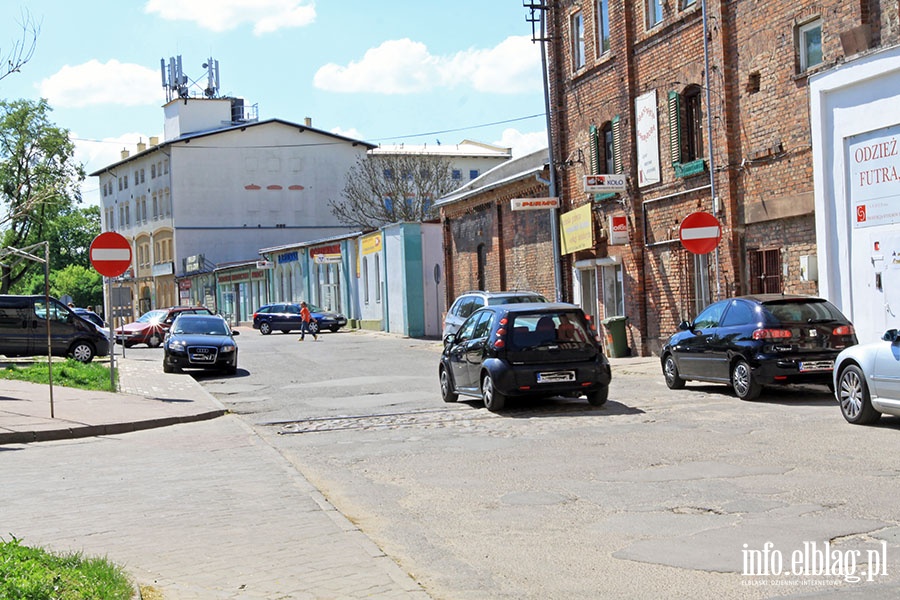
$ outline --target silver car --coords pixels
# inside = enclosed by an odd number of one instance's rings
[[[450,333],[456,333],[463,322],[477,310],[485,306],[534,302],[547,302],[546,298],[537,292],[527,291],[512,291],[494,292],[474,290],[462,294],[456,298],[445,318],[442,337],[446,338]]]
[[[881,341],[853,346],[844,350],[836,357],[833,374],[835,395],[839,403],[844,419],[853,424],[872,424],[878,421],[883,413],[900,416],[900,334],[895,328],[886,331]]]

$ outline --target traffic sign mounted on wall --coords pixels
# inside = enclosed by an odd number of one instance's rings
[[[695,254],[706,254],[714,250],[721,240],[721,225],[716,217],[709,213],[700,211],[690,214],[682,221],[679,231],[679,237],[684,248]]]
[[[106,277],[117,277],[121,275],[131,266],[132,258],[132,249],[128,240],[120,234],[115,232],[105,232],[95,237],[90,247],[90,261],[97,272]]]

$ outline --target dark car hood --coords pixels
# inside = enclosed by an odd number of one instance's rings
[[[237,345],[231,336],[223,335],[193,334],[175,334],[168,337],[167,344],[177,340],[192,346],[197,345],[222,346],[222,345],[231,344]]]

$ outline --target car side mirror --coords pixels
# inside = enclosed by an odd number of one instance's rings
[[[451,333],[444,337],[444,338],[443,342],[445,347],[454,343],[455,343],[456,339],[456,335],[455,333]]]
[[[684,320],[679,324],[678,329],[684,331],[693,331],[693,327],[692,323],[686,320]]]
[[[236,330],[232,330],[231,332],[232,336],[236,336],[240,335],[240,331]]]
[[[888,329],[882,337],[882,340],[891,342],[897,344],[900,340],[900,336],[898,336],[898,329]]]

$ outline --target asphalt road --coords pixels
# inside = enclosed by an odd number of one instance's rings
[[[328,498],[435,597],[456,600],[496,598],[760,598],[782,596],[893,598],[900,594],[900,505],[896,502],[900,419],[886,418],[875,428],[846,425],[826,387],[768,389],[758,402],[741,402],[724,386],[690,384],[683,391],[666,388],[657,362],[639,359],[614,360],[610,401],[598,409],[581,399],[516,403],[506,412],[494,415],[477,402],[442,403],[436,373],[441,344],[378,333],[341,332],[298,343],[298,334],[262,336],[247,328],[240,337],[240,367],[238,377],[199,376],[207,389],[250,424]]]

